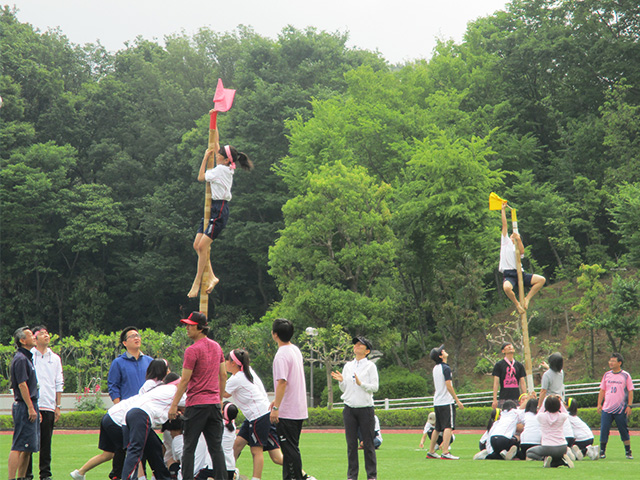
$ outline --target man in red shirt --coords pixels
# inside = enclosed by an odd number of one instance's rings
[[[224,356],[220,345],[207,337],[209,327],[205,315],[200,312],[192,312],[187,319],[180,320],[186,325],[187,333],[194,343],[185,350],[182,374],[169,414],[170,419],[176,419],[178,403],[186,390],[187,395],[184,419],[184,440],[182,470],[184,480],[192,480],[194,476],[194,454],[199,437],[203,433],[213,463],[214,477],[222,479],[227,477],[227,472],[224,454],[221,445],[223,429],[223,421],[221,395],[225,388],[227,375]]]

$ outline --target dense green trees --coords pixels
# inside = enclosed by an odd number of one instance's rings
[[[100,44],[75,46],[60,31],[39,32],[18,20],[19,14],[4,6],[0,14],[0,92],[5,102],[0,114],[2,297],[0,331],[5,336],[20,324],[45,322],[57,333],[109,331],[131,323],[170,332],[180,314],[198,307],[185,297],[196,264],[191,242],[200,216],[203,186],[194,181],[207,138],[207,114],[218,76],[237,93],[234,108],[218,118],[222,141],[239,147],[255,161],[255,171],[237,174],[229,226],[212,247],[212,260],[221,279],[209,307],[219,336],[254,345],[267,358],[273,353],[258,340],[276,314],[291,316],[301,328],[342,326],[347,332],[371,334],[390,362],[410,366],[438,340],[462,339],[469,329],[482,327],[482,317],[505,305],[496,273],[500,220],[486,208],[489,192],[495,190],[517,207],[527,252],[525,268],[546,274],[550,281],[577,278],[582,263],[633,269],[640,266],[640,155],[640,16],[637,1],[513,0],[504,10],[471,23],[462,43],[440,42],[432,58],[390,67],[378,54],[346,48],[346,35],[285,28],[276,39],[266,39],[245,26],[224,34],[203,29],[191,37],[173,34],[162,45],[139,38],[118,52],[107,52]],[[612,327],[638,318],[631,281],[621,283],[597,315],[610,322],[613,342],[636,334]]]

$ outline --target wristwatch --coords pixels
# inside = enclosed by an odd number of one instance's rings
[[[275,406],[274,407],[273,405],[272,410],[277,411],[279,410],[279,408]]]

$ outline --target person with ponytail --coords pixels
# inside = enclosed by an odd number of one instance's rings
[[[260,379],[250,365],[249,353],[241,348],[230,351],[225,357],[226,361],[225,366],[231,376],[227,381],[223,396],[227,398],[231,397],[234,403],[242,412],[245,418],[234,444],[234,454],[237,459],[245,445],[249,444],[253,460],[253,473],[252,480],[257,480],[261,479],[264,462],[263,452],[268,451],[273,462],[282,466],[282,453],[277,438],[276,429],[270,420],[269,400],[265,389]]]
[[[206,149],[198,175],[198,181],[202,182],[206,181],[210,184],[211,192],[211,207],[209,223],[205,227],[203,218],[193,244],[198,256],[197,272],[188,297],[193,298],[197,297],[205,268],[209,274],[209,282],[205,289],[209,294],[220,280],[214,275],[208,251],[211,244],[224,228],[228,220],[229,212],[228,204],[232,197],[231,192],[235,170],[238,164],[243,170],[251,171],[253,164],[246,154],[238,151],[233,147],[229,145],[220,146],[218,129],[214,133],[213,148]],[[215,167],[207,170],[207,164],[211,154],[215,154]]]
[[[145,383],[141,387],[138,393],[143,394],[155,387],[163,383],[163,380],[170,371],[168,363],[165,359],[159,358],[161,359],[154,359],[149,365],[146,372]]]
[[[237,471],[236,466],[236,458],[234,452],[234,445],[237,437],[236,430],[235,420],[238,414],[238,410],[237,406],[230,402],[223,402],[223,415],[224,425],[222,441],[222,447],[224,452],[227,469],[228,480],[234,480]]]

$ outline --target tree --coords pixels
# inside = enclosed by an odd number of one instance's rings
[[[606,314],[607,309],[606,292],[606,288],[599,279],[606,270],[597,264],[591,265],[583,265],[580,268],[581,275],[577,279],[578,287],[583,291],[583,295],[579,303],[572,308],[572,310],[582,315],[582,321],[579,325],[579,328],[588,329],[590,333],[590,350],[589,375],[593,378],[595,370],[594,356],[595,352],[595,330],[599,327],[601,318]]]
[[[640,332],[640,280],[632,276],[625,279],[619,275],[615,275],[612,282],[611,293],[608,298],[609,308],[608,314],[602,317],[600,323],[600,327],[605,330],[613,352],[620,352],[624,343],[631,344]]]
[[[305,332],[302,337],[308,343],[310,352],[325,368],[328,395],[327,408],[332,409],[334,401],[333,390],[333,380],[330,373],[338,366],[342,365],[348,361],[353,352],[352,345],[352,337],[345,332],[340,324],[335,324],[328,328],[321,327],[317,329],[317,335],[312,336]]]
[[[317,173],[308,175],[308,191],[288,201],[283,208],[285,226],[269,254],[270,273],[274,276],[282,296],[275,310],[282,316],[297,319],[299,325],[329,328],[338,323],[354,333],[379,333],[387,326],[393,306],[393,286],[391,280],[395,255],[394,235],[388,224],[390,213],[385,201],[391,192],[390,186],[375,182],[362,167],[347,168],[339,162],[332,166],[321,167]]]

